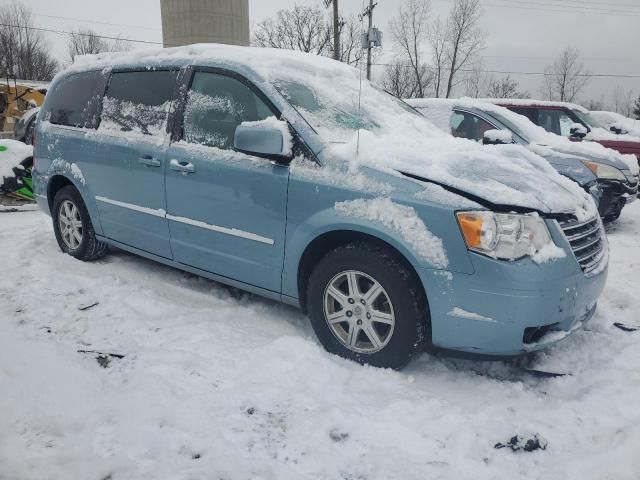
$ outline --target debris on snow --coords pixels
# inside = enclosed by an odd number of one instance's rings
[[[97,302],[89,303],[91,304],[82,305],[78,307],[78,310],[83,311],[90,309],[98,305],[100,303],[96,301]]]
[[[526,439],[519,435],[513,436],[507,443],[496,443],[494,446],[495,449],[510,448],[514,452],[522,451],[526,452],[530,452],[538,450],[546,450],[548,442],[538,434],[534,434],[531,438]]]
[[[626,332],[631,332],[640,331],[640,326],[633,325],[627,324],[620,322],[614,322],[614,326],[619,329]]]

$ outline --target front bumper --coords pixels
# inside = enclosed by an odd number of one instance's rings
[[[625,205],[634,201],[638,194],[638,182],[627,182],[607,180],[599,180],[598,184],[603,192],[598,205],[599,213],[601,217],[613,216],[617,216]]]
[[[513,262],[498,261],[476,254],[470,254],[475,271],[472,275],[423,269],[418,272],[426,289],[431,316],[432,344],[435,348],[466,354],[495,357],[510,357],[524,354],[544,348],[568,336],[581,328],[591,317],[595,311],[597,300],[604,287],[607,276],[607,266],[598,269],[599,273],[591,275],[584,274],[572,253],[568,249],[564,258],[538,265],[528,258]]]

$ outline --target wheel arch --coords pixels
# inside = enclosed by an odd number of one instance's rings
[[[66,186],[73,186],[79,193],[88,211],[96,234],[102,235],[102,230],[100,222],[96,203],[85,185],[80,184],[78,180],[59,171],[51,175],[47,182],[46,191],[47,202],[52,216],[53,214],[53,204],[55,196],[60,189]]]
[[[428,299],[426,291],[413,262],[398,248],[388,241],[373,234],[357,230],[339,229],[325,232],[315,237],[305,248],[298,263],[297,276],[298,299],[302,309],[306,314],[307,308],[307,298],[306,292],[310,275],[317,263],[328,253],[338,247],[352,243],[365,242],[381,247],[389,251],[401,261],[411,274],[428,308]]]

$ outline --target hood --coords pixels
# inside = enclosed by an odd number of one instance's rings
[[[480,203],[496,206],[501,210],[536,211],[545,214],[572,214],[581,219],[593,218],[598,213],[591,197],[574,182],[560,175],[546,160],[522,147],[515,145],[482,146],[474,142],[446,136],[438,139],[401,137],[403,141],[399,143],[397,138],[388,138],[363,130],[360,136],[359,148],[357,140],[343,144],[329,146],[323,156],[329,161],[345,162],[352,158],[351,164],[366,166],[393,174],[400,172],[411,177],[435,183]]]
[[[579,183],[583,187],[597,180],[596,176],[581,160],[598,160],[587,157],[580,157],[565,151],[560,151],[553,148],[531,144],[527,147],[534,153],[542,157],[546,160],[561,174]]]

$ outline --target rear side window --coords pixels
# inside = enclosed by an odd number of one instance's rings
[[[136,71],[112,73],[103,101],[100,126],[100,130],[123,132],[132,132],[151,136],[162,135],[166,134],[166,127],[178,71]]]
[[[48,94],[45,109],[42,115],[43,120],[48,121],[53,124],[83,128],[97,128],[99,119],[98,112],[100,100],[104,86],[104,77],[100,71],[92,71],[73,74],[65,77],[56,85],[55,89]]]

